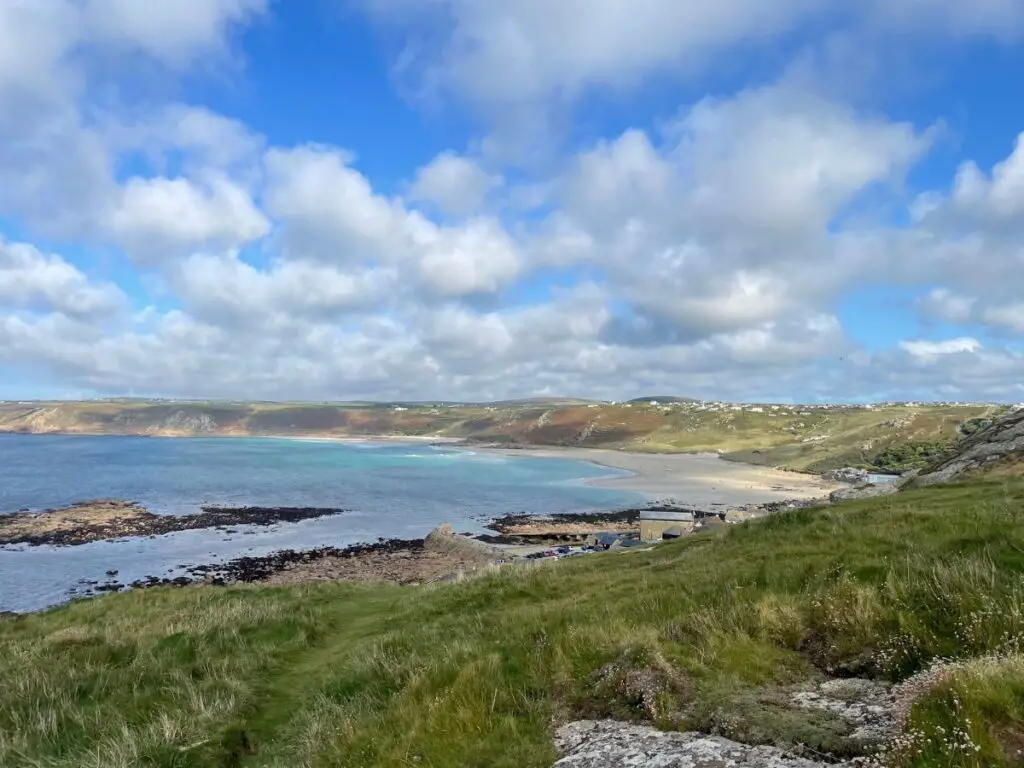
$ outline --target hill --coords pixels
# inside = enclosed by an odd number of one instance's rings
[[[0,621],[0,764],[14,768],[33,766],[320,766],[545,767],[559,758],[551,739],[564,723],[605,718],[715,734],[740,742],[797,748],[816,765],[870,751],[875,734],[862,726],[870,708],[841,697],[879,690],[880,720],[903,735],[883,734],[890,747],[880,764],[892,766],[1019,766],[1024,737],[1024,582],[1024,480],[913,489],[884,499],[800,510],[657,546],[510,570],[455,584],[408,588],[322,584],[317,586],[153,589],[89,600],[37,615]],[[571,726],[569,736],[593,727]]]
[[[816,472],[849,465],[899,472],[922,465],[955,444],[965,427],[999,414],[1004,408],[979,405],[794,406],[711,403],[679,400],[651,405],[650,401],[616,404],[568,402],[522,402],[475,405],[403,404],[222,403],[149,401],[115,401],[28,403],[0,403],[0,432],[31,433],[245,436],[310,436],[329,437],[397,435],[456,439],[512,445],[600,447],[655,452],[692,452],[717,451],[735,460]]]

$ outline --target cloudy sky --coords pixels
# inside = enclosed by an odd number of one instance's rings
[[[1024,0],[173,0],[0,0],[0,398],[81,397],[112,394],[287,399],[482,399],[545,395],[615,398],[655,393],[742,400],[853,401],[899,398],[1024,401]]]

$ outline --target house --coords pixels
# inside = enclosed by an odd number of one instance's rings
[[[662,539],[668,531],[670,538],[691,533],[694,528],[694,515],[691,511],[644,510],[639,516],[640,528],[640,541],[653,541]],[[672,531],[668,529],[677,529]]]
[[[588,545],[603,549],[608,549],[623,539],[623,534],[610,532],[599,532],[588,537],[586,541]]]

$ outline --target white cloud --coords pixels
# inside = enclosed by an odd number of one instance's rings
[[[0,311],[22,309],[44,313],[57,313],[80,319],[84,321],[102,319],[127,306],[127,299],[120,289],[109,283],[92,283],[82,272],[58,256],[45,254],[29,244],[7,242],[0,237]]]
[[[201,106],[174,103],[155,109],[151,106],[130,110],[123,114],[107,116],[102,128],[109,150],[115,154],[138,153],[159,173],[165,173],[172,159],[181,164],[184,173],[198,175],[214,170],[224,173],[232,172],[258,180],[258,170],[265,147],[265,139],[241,123]]]
[[[137,49],[171,66],[187,66],[198,56],[220,52],[230,30],[233,26],[247,23],[267,10],[267,0],[145,0],[86,0],[82,12],[83,33],[100,44],[113,44]]]
[[[807,13],[825,7],[823,0],[782,0],[770,4],[751,0],[726,0],[716,3],[663,0],[564,0],[556,4],[540,0],[511,0],[501,3],[482,3],[471,0],[447,0],[427,6],[410,0],[365,0],[376,18],[388,23],[422,29],[423,14],[434,13],[447,22],[442,37],[425,51],[426,61],[408,58],[416,51],[411,44],[406,51],[405,67],[426,70],[429,80],[462,91],[477,101],[488,103],[535,101],[554,95],[575,95],[590,85],[631,85],[653,70],[680,64],[692,64],[696,58],[743,40],[765,40],[788,28]]]
[[[410,268],[420,283],[432,292],[450,296],[495,291],[520,273],[521,263],[517,247],[498,221],[480,216],[453,226],[440,226],[417,211],[406,208],[402,201],[377,195],[366,178],[349,165],[352,157],[340,151],[322,147],[305,147],[289,150],[272,149],[267,156],[268,185],[266,195],[268,210],[283,223],[285,248],[290,257],[354,265],[374,263]]]
[[[419,170],[410,190],[413,199],[433,203],[446,213],[457,215],[471,214],[477,211],[490,191],[504,183],[500,174],[489,173],[474,160],[448,151],[440,154]]]
[[[11,91],[49,98],[62,83],[55,82],[54,71],[58,63],[76,38],[78,19],[70,3],[51,0],[6,0],[0,6],[0,96],[11,96]]]
[[[680,148],[697,184],[692,196],[702,215],[732,218],[733,212],[763,231],[823,226],[868,185],[897,178],[928,149],[930,137],[918,134],[912,125],[858,114],[850,108],[783,85],[744,92],[736,98],[724,101],[705,100],[686,113],[678,126]]]
[[[916,218],[920,222],[942,228],[969,226],[973,224],[1005,224],[1021,231],[1020,225],[1024,218],[1024,132],[1018,136],[1012,153],[1008,158],[994,166],[990,176],[986,176],[973,161],[964,162],[958,170],[952,191],[948,198],[933,194],[924,195],[917,202],[915,209]]]
[[[899,347],[915,358],[932,358],[941,356],[976,352],[981,349],[981,344],[976,339],[968,337],[963,337],[939,341],[901,341]]]
[[[977,300],[973,297],[959,295],[946,288],[935,288],[917,302],[918,309],[924,314],[929,317],[953,323],[965,323],[971,320]]]
[[[698,0],[582,0],[509,0],[499,3],[453,0],[424,3],[414,0],[358,0],[374,19],[408,34],[408,41],[399,59],[399,69],[427,87],[452,90],[507,116],[515,105],[574,99],[590,87],[630,87],[655,72],[700,73],[709,61],[744,45],[741,55],[777,49],[785,35],[809,28],[820,36],[822,30],[860,28],[874,33],[895,31],[903,48],[916,37],[988,35],[1010,39],[1024,29],[1024,7],[1019,0],[979,0],[970,4],[955,0],[776,0],[721,0],[712,4]]]
[[[548,220],[545,238],[536,248],[537,259],[554,264],[598,264],[633,310],[611,327],[614,340],[650,343],[690,340],[759,326],[766,322],[818,315],[836,295],[867,276],[877,267],[877,254],[870,248],[834,234],[829,228],[847,207],[875,188],[899,180],[908,167],[927,149],[930,139],[907,124],[861,115],[843,105],[781,85],[741,92],[730,100],[702,100],[668,128],[658,147],[644,132],[632,130],[583,154],[562,183],[562,208]]]
[[[987,307],[982,314],[981,318],[984,323],[1006,329],[1017,334],[1024,334],[1024,302]]]
[[[916,396],[1012,397],[1021,391],[1024,358],[999,337],[1024,333],[1018,286],[1024,281],[1024,148],[987,171],[967,161],[949,187],[918,198],[911,224],[899,231],[888,224],[905,172],[929,150],[934,132],[825,97],[791,74],[778,83],[695,100],[669,121],[596,139],[576,156],[531,155],[536,166],[505,168],[494,136],[467,139],[468,155],[441,152],[397,195],[359,171],[353,150],[327,145],[276,146],[243,124],[197,104],[118,101],[122,75],[175,78],[231,59],[233,34],[271,6],[262,0],[37,0],[0,0],[0,215],[24,230],[65,239],[78,264],[119,245],[140,269],[139,280],[176,309],[130,313],[123,291],[62,259],[26,245],[0,244],[0,349],[6,365],[46,370],[73,388],[198,396],[430,398],[494,398],[548,393],[614,397],[650,390],[736,399],[803,393],[812,398]],[[1020,3],[992,0],[972,6],[944,1],[837,4],[820,0],[692,2],[595,2],[370,0],[378,13],[406,25],[404,14],[444,14],[440,39],[412,38],[406,62],[443,96],[458,93],[526,144],[569,115],[576,98],[648,82],[652,72],[687,78],[718,55],[773,50],[809,21],[829,29],[840,15],[865,39],[907,29],[1013,35]],[[959,339],[910,341],[872,353],[847,336],[835,314],[837,298],[869,282],[934,289],[917,304],[928,317],[968,325]]]
[[[916,306],[926,318],[943,320],[950,323],[969,324],[985,327],[989,330],[998,334],[1011,334],[1024,335],[1024,302],[1014,299],[1018,292],[1012,289],[1006,290],[994,290],[988,295],[980,297],[957,294],[946,288],[937,288],[918,301]]]
[[[260,269],[232,255],[218,256],[195,255],[177,267],[172,274],[172,281],[177,294],[189,310],[204,320],[230,325],[256,323],[260,325],[303,322],[307,318],[331,319],[358,310],[383,310],[390,296],[397,293],[397,274],[389,270],[370,270],[347,272],[322,264],[289,261],[277,263],[266,269]]]
[[[203,184],[180,178],[132,178],[123,187],[120,201],[110,215],[108,228],[132,257],[143,261],[177,255],[186,255],[195,248],[207,246],[217,249],[238,247],[267,236],[271,225],[254,204],[247,191],[222,176],[212,175]]]
[[[380,257],[390,249],[404,214],[395,204],[375,194],[367,179],[348,165],[353,159],[351,155],[328,147],[310,146],[286,150],[275,148],[269,151],[266,158],[267,179],[266,204],[268,212],[285,224],[285,245],[294,255],[338,262],[358,262]]]

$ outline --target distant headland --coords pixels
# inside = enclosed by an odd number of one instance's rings
[[[478,403],[434,402],[370,402],[306,403],[115,399],[83,401],[0,401],[0,433],[181,436],[272,436],[326,438],[408,438],[459,441],[510,448],[549,447],[595,448],[660,453],[716,452],[726,459],[815,473],[850,465],[880,472],[901,472],[921,466],[944,452],[959,439],[987,425],[1010,407],[992,404],[895,402],[864,405],[806,405],[733,403],[668,396],[650,396],[617,403],[554,398]]]

